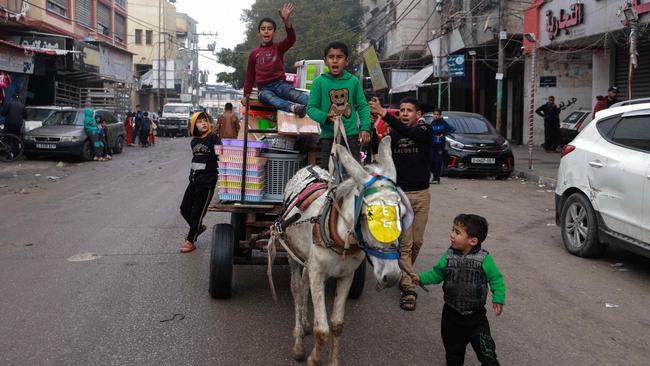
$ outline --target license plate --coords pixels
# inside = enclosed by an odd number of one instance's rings
[[[495,158],[489,158],[473,157],[472,159],[471,157],[471,162],[475,164],[495,164],[496,161]]]
[[[562,129],[575,130],[575,126],[574,124],[566,123],[562,123],[561,126]]]
[[[56,149],[56,144],[43,144],[37,143],[36,146],[37,148],[42,149]]]

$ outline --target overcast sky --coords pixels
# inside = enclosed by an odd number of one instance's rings
[[[240,19],[243,9],[250,9],[255,0],[223,0],[215,1],[193,0],[178,0],[175,4],[178,12],[186,13],[198,22],[197,28],[199,33],[217,33],[218,37],[204,36],[199,36],[200,48],[207,48],[207,44],[216,41],[216,49],[227,48],[232,48],[243,41],[245,37],[245,29],[243,24]],[[215,83],[216,73],[231,69],[205,57],[199,56],[199,67],[202,71],[206,69],[210,71],[209,83]],[[209,52],[202,52],[202,54],[213,59],[217,58]]]

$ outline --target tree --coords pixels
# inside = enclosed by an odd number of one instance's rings
[[[338,41],[346,43],[350,51],[349,64],[351,68],[357,63],[358,57],[357,48],[361,38],[360,33],[362,22],[362,8],[360,0],[321,0],[317,2],[310,0],[296,0],[296,12],[290,18],[297,35],[297,40],[293,47],[286,53],[284,59],[287,72],[295,70],[294,61],[306,59],[323,59],[323,50],[329,42]],[[274,19],[278,25],[278,32],[274,41],[282,40],[286,35],[282,21],[278,14],[278,10],[287,0],[257,0],[250,10],[245,10],[240,19],[246,24],[246,38],[244,42],[239,44],[233,49],[222,49],[217,55],[220,63],[234,68],[235,72],[229,73],[223,72],[218,74],[219,81],[229,83],[237,88],[243,87],[245,77],[248,55],[251,50],[259,45],[258,32],[258,21],[266,16]]]

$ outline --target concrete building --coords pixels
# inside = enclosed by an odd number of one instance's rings
[[[226,103],[232,103],[234,112],[238,115],[240,115],[241,100],[243,99],[243,94],[242,90],[236,90],[226,84],[209,84],[201,87],[201,97],[199,103],[201,106],[211,111],[211,112],[216,118],[216,114],[223,112]]]
[[[129,8],[126,0],[1,0],[0,8],[0,71],[9,76],[12,82],[3,94],[18,93],[27,104],[58,104],[78,106],[93,105],[105,107],[128,108],[129,101],[124,96],[132,81],[132,56],[127,50],[127,36],[130,24]]]
[[[139,81],[136,93],[136,103],[141,105],[143,110],[159,111],[165,103],[167,98],[174,95],[175,65],[177,45],[176,40],[176,7],[167,0],[129,0],[130,13],[134,19],[132,23],[132,32],[129,36],[128,49],[134,53],[133,60],[135,74]]]
[[[175,91],[180,101],[185,102],[198,103],[199,89],[198,46],[197,21],[193,19],[188,15],[183,13],[177,13],[176,26],[177,52],[175,66]]]
[[[619,0],[581,1],[564,0],[544,1],[538,0],[525,11],[525,30],[535,34],[538,48],[536,60],[535,105],[542,105],[550,95],[555,96],[556,101],[562,109],[561,120],[577,109],[593,110],[598,97],[606,95],[608,87],[613,84],[619,88],[619,99],[627,99],[630,88],[632,98],[650,97],[650,39],[648,31],[650,20],[650,2],[630,1],[631,7],[639,19],[632,33],[632,23],[626,21],[623,10],[628,6]],[[633,33],[637,37],[637,64],[632,73],[631,86],[628,80],[630,53],[630,38]],[[530,97],[531,73],[531,43],[525,42],[527,53],[525,78],[525,97],[528,102]],[[537,116],[534,131],[534,142],[537,146],[543,142],[543,124]]]

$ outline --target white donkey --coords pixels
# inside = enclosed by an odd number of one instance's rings
[[[412,210],[407,199],[395,184],[396,172],[390,150],[390,137],[385,137],[380,145],[378,164],[367,167],[367,171],[340,145],[334,145],[335,153],[349,178],[316,199],[301,213],[299,206],[294,207],[289,204],[311,183],[318,179],[330,180],[328,172],[319,168],[302,168],[287,184],[284,197],[289,208],[284,217],[290,217],[300,212],[304,219],[287,228],[284,235],[285,243],[297,258],[303,262],[304,268],[295,259],[289,258],[291,273],[291,288],[295,305],[294,344],[291,355],[297,360],[304,360],[305,352],[303,340],[308,323],[308,294],[310,289],[314,308],[314,327],[315,345],[308,359],[308,365],[320,365],[322,349],[332,335],[329,365],[338,365],[341,335],[343,330],[345,306],[355,271],[367,255],[373,267],[374,274],[380,288],[394,286],[400,279],[398,236],[401,229],[405,229],[412,223]],[[336,292],[329,327],[325,302],[325,280],[330,277],[337,278]],[[334,212],[329,214],[324,209],[330,197]],[[334,216],[331,222],[329,216]]]

